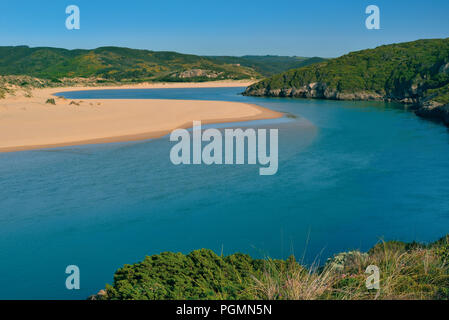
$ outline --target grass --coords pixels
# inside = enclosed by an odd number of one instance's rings
[[[301,264],[292,256],[286,260],[267,259],[253,259],[247,255],[235,254],[226,257],[218,256],[210,250],[202,249],[186,255],[179,253],[164,253],[145,258],[142,262],[132,265],[126,265],[115,273],[113,285],[108,285],[101,295],[93,295],[90,299],[127,300],[144,300],[148,299],[163,300],[181,299],[256,300],[449,300],[449,237],[447,236],[430,245],[392,241],[379,243],[365,254],[359,251],[342,252],[329,259],[322,267],[317,263],[307,266]],[[371,273],[366,273],[367,266],[375,266],[380,270],[379,279],[380,289],[367,289],[366,282]]]
[[[334,276],[330,269],[328,268],[320,272],[314,267],[307,269],[295,262],[291,256],[289,263],[285,266],[279,268],[273,260],[267,259],[262,277],[258,278],[254,276],[254,283],[251,289],[254,299],[271,300],[311,300],[316,299],[326,293],[332,287]]]
[[[383,242],[375,247],[366,255],[359,252],[351,252],[352,259],[346,259],[341,266],[341,254],[329,260],[325,267],[321,268],[313,267],[308,269],[298,266],[278,270],[271,260],[267,260],[266,270],[262,279],[255,279],[253,290],[255,299],[316,300],[320,299],[333,300],[371,300],[375,299],[390,300],[447,300],[449,296],[449,273],[447,237],[445,246],[429,248],[421,245],[409,248],[394,242]],[[371,265],[377,266],[380,271],[380,290],[368,290],[365,283],[368,276],[365,272],[366,268]]]
[[[53,98],[48,99],[46,100],[46,104],[49,104],[56,105],[55,99]]]

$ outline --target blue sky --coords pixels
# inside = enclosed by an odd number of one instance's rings
[[[0,45],[14,45],[47,46],[69,48],[93,48],[112,45],[155,50],[166,50],[205,55],[225,55],[266,54],[335,57],[351,51],[373,47],[383,44],[427,38],[449,37],[449,0],[420,1],[416,0],[270,0],[239,0],[209,0],[183,1],[167,0],[160,1],[148,0],[109,1],[101,0],[14,0],[1,0],[0,5]],[[372,4],[379,6],[381,11],[381,30],[366,30],[365,25],[365,8]],[[65,27],[66,14],[64,9],[73,4],[79,6],[81,13],[81,29],[68,31]]]

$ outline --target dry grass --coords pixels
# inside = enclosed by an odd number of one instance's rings
[[[386,243],[383,242],[374,247],[367,255],[356,251],[341,254],[328,261],[322,269],[314,266],[307,269],[299,265],[291,258],[284,263],[278,261],[267,259],[265,270],[262,276],[254,277],[254,286],[252,290],[255,299],[315,300],[320,299],[355,300],[381,299],[386,300],[408,300],[449,299],[449,267],[447,261],[447,249],[418,246],[407,249],[403,243],[390,242]],[[365,271],[370,264],[378,267],[380,271],[380,290],[368,290],[365,283],[368,276]]]
[[[268,259],[266,265],[266,270],[264,271],[261,280],[254,277],[255,283],[253,290],[257,298],[267,300],[281,299],[292,300],[313,300],[320,296],[330,289],[334,281],[334,274],[328,270],[321,272],[317,272],[316,268],[312,267],[308,269],[302,267],[297,263],[289,261],[286,265],[277,263],[275,261]]]

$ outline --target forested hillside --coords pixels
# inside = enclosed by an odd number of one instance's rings
[[[285,72],[262,81],[251,86],[245,91],[245,95],[332,99],[347,100],[377,100],[394,101],[411,104],[419,108],[417,114],[440,119],[449,124],[449,114],[447,105],[449,101],[449,38],[446,39],[433,39],[381,46],[377,48],[350,53],[339,58]]]
[[[278,73],[284,72],[288,70],[302,67],[316,63],[325,61],[326,59],[317,57],[309,58],[301,57],[279,56],[270,55],[262,56],[247,55],[247,56],[238,57],[230,56],[209,56],[208,58],[218,63],[239,64],[253,69],[264,76],[268,77]]]
[[[0,75],[22,75],[45,79],[51,79],[58,80],[62,78],[85,77],[95,77],[101,79],[119,81],[200,81],[232,79],[248,79],[262,77],[259,73],[250,68],[224,63],[217,63],[204,57],[173,52],[159,52],[116,47],[103,47],[92,50],[71,50],[56,48],[31,48],[27,46],[19,46],[15,47],[0,47]]]

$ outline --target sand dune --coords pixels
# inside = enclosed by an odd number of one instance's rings
[[[109,100],[91,99],[82,101],[78,100],[69,100],[52,96],[56,92],[75,90],[89,90],[98,88],[88,88],[75,87],[67,88],[35,89],[29,98],[19,94],[0,100],[0,152],[6,152],[75,145],[142,140],[164,136],[174,129],[190,127],[193,120],[199,120],[205,123],[218,123],[275,118],[279,118],[283,114],[257,106],[244,103],[213,101],[161,100]],[[216,83],[184,84],[150,84],[134,86],[125,86],[117,88],[149,88],[243,86],[242,82],[214,82]],[[48,98],[54,98],[56,105],[46,103]],[[114,89],[118,87],[103,87],[100,89]]]

